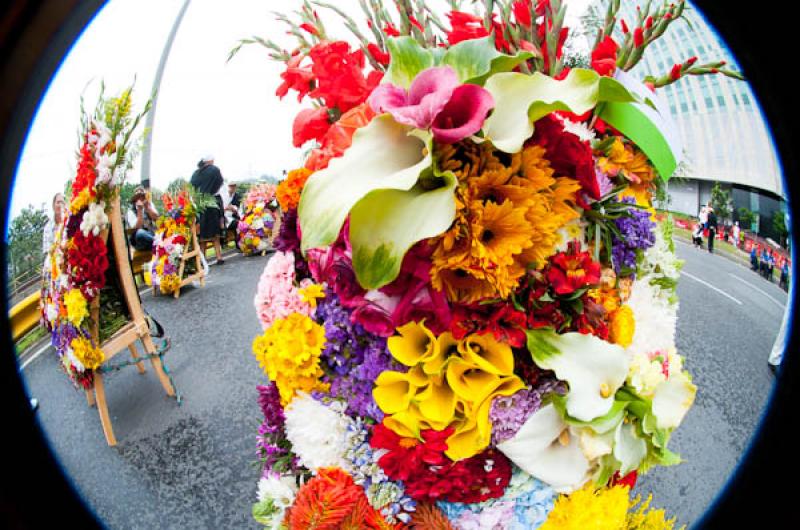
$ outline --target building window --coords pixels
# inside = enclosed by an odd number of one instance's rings
[[[749,98],[746,93],[741,93],[742,101],[743,102],[745,106],[750,106],[750,102]]]
[[[691,105],[693,112],[697,112],[697,106],[695,101],[694,98],[691,102]]]
[[[681,110],[683,113],[687,113],[688,111],[688,106],[685,102],[681,102],[680,104]]]
[[[705,99],[706,108],[710,109],[713,108],[713,102],[710,96],[705,96],[704,101]]]
[[[724,99],[722,95],[717,95],[717,103],[720,108],[724,108],[726,106],[725,103]]]
[[[739,107],[739,101],[738,97],[736,93],[732,93],[734,94],[732,95],[735,106]]]

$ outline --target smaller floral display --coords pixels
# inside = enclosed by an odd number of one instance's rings
[[[256,184],[250,189],[245,197],[243,214],[237,225],[238,241],[239,248],[244,255],[250,255],[262,252],[268,249],[276,216],[274,203],[275,201],[276,189],[274,185],[266,184]]]
[[[181,258],[192,239],[192,228],[195,222],[196,209],[188,190],[184,189],[174,193],[164,193],[161,198],[166,213],[158,219],[156,225],[156,231],[152,247],[153,257],[149,265],[151,281],[154,289],[159,289],[161,293],[168,294],[179,288],[182,279],[179,274],[179,267]]]

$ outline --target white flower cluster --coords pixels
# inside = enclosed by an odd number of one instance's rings
[[[644,252],[644,258],[638,266],[640,274],[648,276],[648,281],[654,288],[656,296],[677,305],[677,298],[675,291],[683,261],[676,257],[672,248],[671,229],[668,221],[660,224],[655,231],[655,244]]]
[[[675,346],[675,333],[677,322],[677,305],[670,302],[669,298],[663,296],[663,290],[650,282],[655,278],[651,275],[646,275],[634,282],[627,304],[633,312],[635,323],[635,329],[632,342],[627,350],[632,356],[639,353],[646,354],[658,350],[667,351]]]
[[[293,450],[299,459],[300,464],[313,471],[323,467],[338,467],[344,469],[346,465],[344,454],[345,447],[344,442],[348,424],[348,420],[341,407],[342,403],[335,403],[328,406],[313,399],[310,395],[300,392],[285,409],[285,430],[287,439],[291,442]]]
[[[98,236],[101,231],[108,225],[109,220],[105,212],[105,204],[103,200],[98,203],[90,203],[87,210],[84,214],[80,225],[80,229],[85,237],[91,232],[94,236]]]
[[[115,149],[114,152],[109,153],[106,148],[111,141],[111,131],[103,124],[98,121],[93,124],[96,134],[89,136],[89,142],[94,144],[97,176],[96,179],[96,184],[107,184],[110,186],[115,186],[120,183],[124,168],[119,164],[118,155],[119,151]],[[122,134],[119,134],[114,142],[116,146],[122,145],[124,141]]]
[[[256,520],[270,530],[281,530],[286,509],[290,507],[294,501],[298,489],[293,476],[282,476],[276,473],[270,473],[266,476],[261,478],[258,484],[258,499],[259,503],[254,511]]]

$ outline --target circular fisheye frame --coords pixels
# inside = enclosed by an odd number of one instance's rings
[[[791,100],[789,17],[739,2],[558,1],[307,3],[269,13],[257,2],[113,2],[12,3],[0,23],[2,200],[6,203],[6,354],[3,368],[11,467],[2,482],[2,521],[14,529],[69,523],[85,528],[314,528],[322,521],[330,527],[403,528],[730,528],[754,519],[767,526],[797,520],[783,479],[798,470],[789,433],[796,401],[793,176],[799,169]]]

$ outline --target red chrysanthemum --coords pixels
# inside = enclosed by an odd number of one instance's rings
[[[581,288],[599,283],[601,267],[599,262],[594,261],[588,251],[578,251],[579,246],[578,242],[570,242],[567,252],[560,252],[551,258],[547,276],[556,294],[561,295],[568,295]]]

